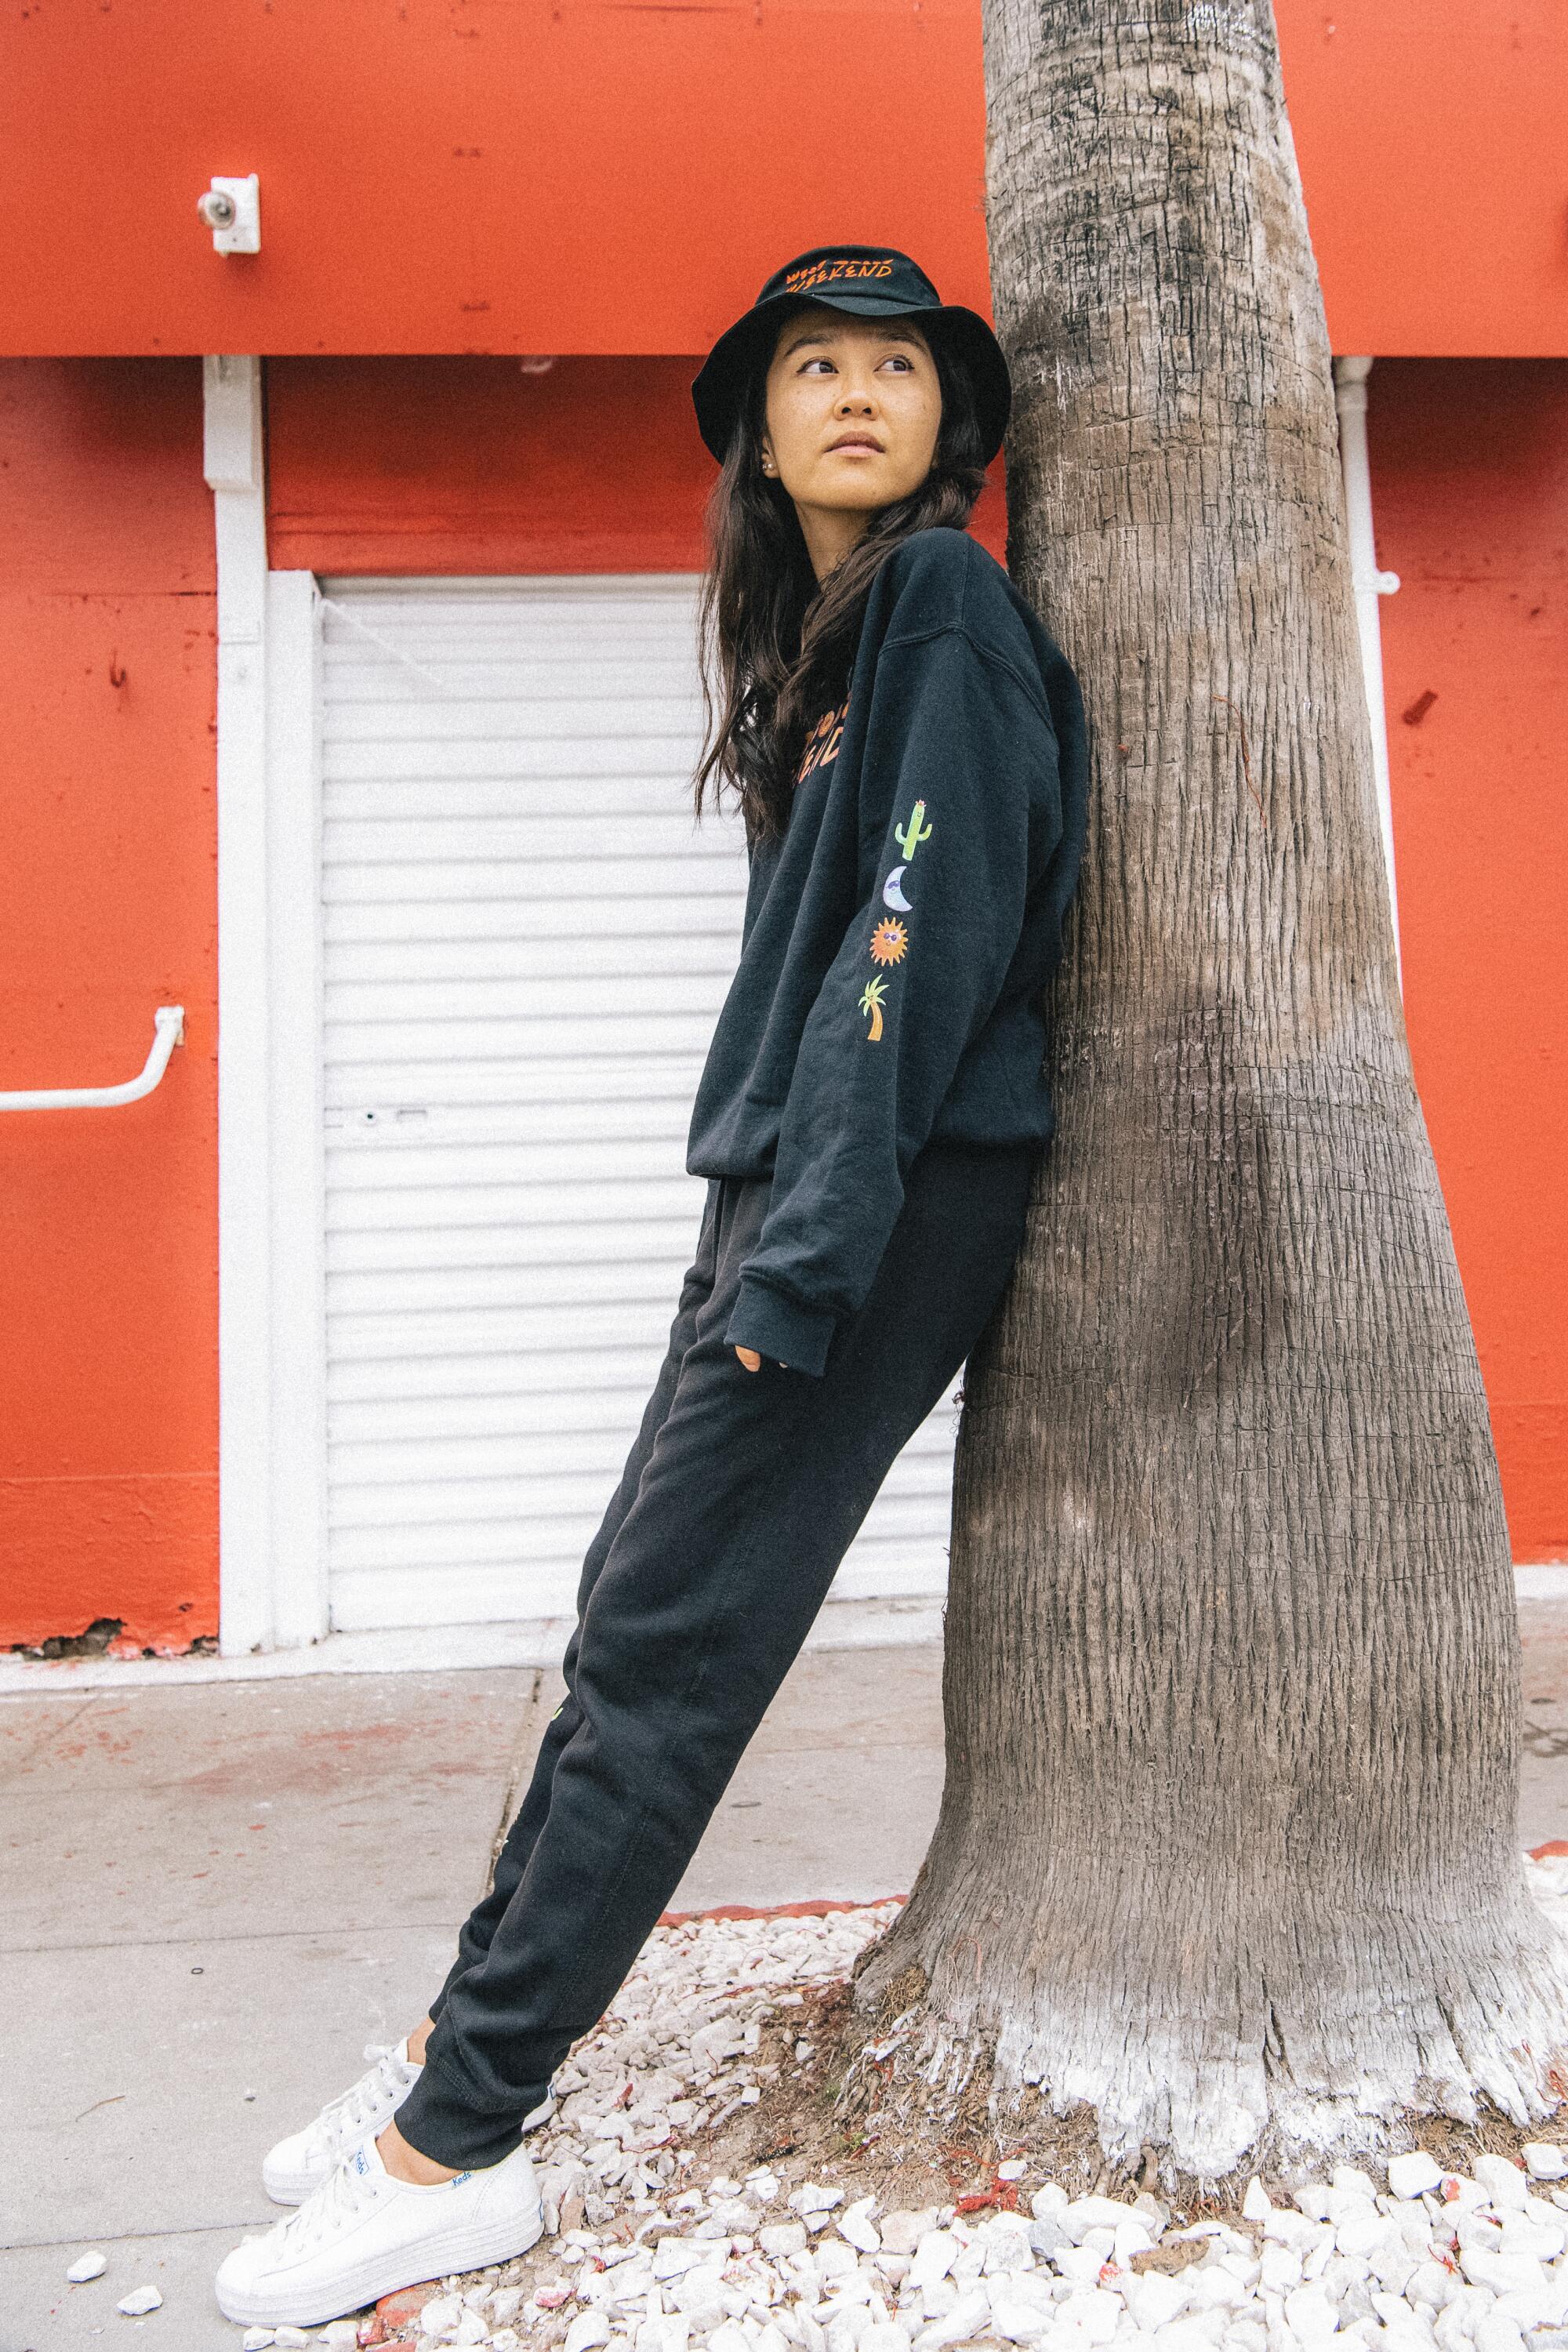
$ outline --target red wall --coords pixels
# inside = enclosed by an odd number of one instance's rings
[[[141,1068],[158,1003],[184,1003],[187,1038],[153,1097],[120,1109],[0,1116],[0,1642],[37,1642],[106,1617],[123,1621],[124,1645],[186,1643],[217,1630],[214,800],[215,623],[211,501],[202,481],[200,362],[0,361],[0,652],[5,751],[5,920],[0,926],[0,1088],[114,1083]]]
[[[984,306],[984,104],[979,0],[168,0],[152,9],[79,4],[13,7],[0,22],[0,349],[23,352],[677,352],[704,350],[768,270],[802,247],[843,237],[903,245],[921,257],[950,298]],[[1354,352],[1562,353],[1568,350],[1568,242],[1563,234],[1562,94],[1568,79],[1568,10],[1551,0],[1277,0],[1285,80],[1335,349]],[[218,257],[194,208],[214,173],[260,176],[262,249],[256,257]]]
[[[189,1036],[153,1097],[120,1111],[1,1116],[5,1350],[0,1356],[0,1644],[75,1633],[100,1616],[123,1621],[125,1645],[183,1646],[217,1626],[213,517],[202,479],[199,368],[192,362],[0,362],[0,639],[7,751],[7,920],[0,929],[0,1087],[109,1082],[140,1066],[157,1003],[185,1004]],[[1568,1556],[1568,1237],[1561,1207],[1568,1144],[1568,814],[1561,747],[1568,731],[1568,365],[1379,362],[1372,380],[1371,425],[1380,560],[1405,579],[1384,615],[1407,1010],[1416,1067],[1483,1358],[1517,1559]],[[689,424],[687,361],[576,361],[526,377],[512,361],[294,360],[268,367],[272,562],[330,572],[430,572],[692,568],[700,562],[700,507],[712,472]],[[1000,552],[1003,499],[990,490],[977,531]]]
[[[1371,376],[1369,425],[1379,559],[1404,584],[1381,605],[1406,1013],[1416,1074],[1440,1171],[1489,1391],[1516,1559],[1568,1559],[1568,365],[1556,362],[1379,361]]]
[[[701,514],[717,470],[697,435],[689,390],[698,362],[688,359],[561,359],[543,373],[523,373],[515,359],[277,360],[267,363],[269,561],[274,567],[347,573],[424,574],[700,570],[705,561]],[[974,532],[1001,557],[1006,534],[1001,460],[975,513]]]

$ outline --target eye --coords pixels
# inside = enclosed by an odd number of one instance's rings
[[[818,354],[805,362],[801,370],[801,373],[806,373],[815,369],[822,369],[833,373],[833,362],[826,355]]]

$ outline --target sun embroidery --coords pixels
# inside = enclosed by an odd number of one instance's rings
[[[878,923],[871,935],[869,950],[873,961],[881,965],[894,964],[903,958],[908,945],[908,933],[905,926],[895,917]]]
[[[860,1001],[860,1010],[870,1015],[871,1024],[866,1042],[876,1042],[881,1038],[883,1032],[883,1009],[888,982],[874,978],[868,984]]]

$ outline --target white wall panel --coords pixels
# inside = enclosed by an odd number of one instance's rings
[[[525,1619],[570,1609],[584,1551],[613,1492],[663,1351],[683,1272],[694,1254],[705,1186],[683,1171],[690,1102],[739,946],[745,856],[735,820],[692,822],[689,783],[701,721],[694,659],[695,584],[686,578],[326,583],[322,764],[329,1569],[332,1623],[341,1630]],[[944,1580],[954,1412],[945,1402],[910,1442],[840,1574],[841,1591],[893,1596],[940,1591]]]

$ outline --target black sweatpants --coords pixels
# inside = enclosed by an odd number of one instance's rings
[[[769,1362],[751,1373],[723,1341],[742,1265],[755,1244],[770,1194],[769,1180],[710,1179],[696,1258],[686,1276],[663,1365],[618,1487],[584,1560],[576,1624],[563,1664],[568,1696],[548,1727],[526,1797],[508,1836],[490,1891],[461,1929],[458,1958],[437,2002],[425,2067],[398,2113],[398,2128],[415,2148],[452,2168],[482,2168],[508,2155],[572,2042],[598,2021],[668,1902],[748,1742],[798,1652],[842,1559],[897,1454],[955,1376],[1005,1287],[1023,1235],[1037,1148],[990,1150],[936,1140],[911,1163],[900,1213],[866,1304],[836,1335],[821,1378]]]

